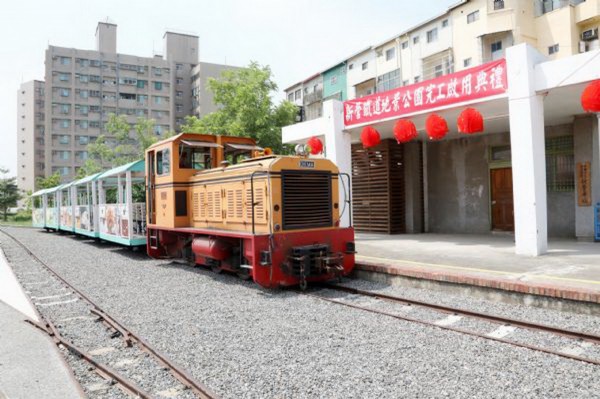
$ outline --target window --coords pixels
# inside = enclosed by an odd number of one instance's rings
[[[70,112],[70,105],[68,104],[61,104],[60,107],[60,113],[63,114],[69,114]]]
[[[289,93],[288,96],[288,101],[293,102],[294,100],[294,93]]]
[[[479,10],[477,10],[467,15],[467,23],[469,24],[474,22],[478,20],[479,18]]]
[[[185,145],[181,145],[179,149],[179,168],[186,169],[193,169],[198,170],[209,169],[211,166],[211,148],[207,147],[190,147]]]
[[[402,86],[406,86],[409,85],[409,80],[403,80],[402,85]]]
[[[438,40],[438,32],[437,28],[435,28],[427,32],[427,42],[430,43]]]
[[[146,105],[148,101],[148,96],[146,95],[138,95],[137,98],[137,103],[141,105]]]
[[[89,75],[89,82],[100,83],[101,81],[101,77],[97,75]]]
[[[181,91],[176,91],[176,97],[179,98],[183,98],[183,92]]]
[[[145,80],[137,80],[137,88],[145,88],[145,86],[147,83],[147,81]]]
[[[351,70],[353,69],[354,65],[355,64],[349,64],[348,69]]]
[[[89,75],[79,75],[79,79],[80,83],[88,83],[89,81]]]
[[[574,153],[573,136],[563,136],[546,139],[545,145],[546,155],[546,168],[547,190],[553,192],[572,192],[575,188],[575,176]]]
[[[65,129],[70,127],[70,120],[66,119],[62,119],[64,120],[61,120],[59,125],[61,128],[65,128]]]
[[[492,53],[503,50],[502,49],[502,42],[500,41],[491,44],[491,49]]]
[[[100,61],[98,60],[90,60],[90,65],[93,67],[100,67],[101,65]]]
[[[126,93],[120,92],[119,94],[119,98],[123,100],[134,100],[136,99],[136,95],[132,93]]]
[[[183,78],[176,78],[176,84],[180,85],[183,84]]]
[[[559,50],[559,44],[555,44],[553,45],[548,47],[548,51],[549,55],[551,55],[557,53]]]
[[[400,69],[396,69],[396,70],[386,73],[382,75],[377,77],[377,92],[382,92],[390,90],[399,87],[400,83]]]
[[[403,41],[401,45],[402,50],[403,49],[407,49],[408,47],[408,41]]]
[[[60,61],[61,65],[70,65],[71,62],[71,58],[69,57],[60,57]]]
[[[299,89],[297,89],[294,94],[295,96],[295,100],[297,100],[301,99],[301,90]]]
[[[124,85],[136,85],[137,83],[137,79],[131,78],[119,78],[119,84]]]
[[[449,26],[449,21],[448,19],[444,19],[442,22],[442,28],[445,28]]]
[[[155,81],[154,84],[154,89],[159,91],[163,89],[162,88],[163,83],[159,81]]]
[[[180,63],[176,64],[176,70],[182,70],[183,68],[183,64],[178,64]]]
[[[367,61],[363,63],[362,64],[362,70],[367,70],[368,68],[368,61]]]
[[[75,120],[75,125],[82,129],[87,129],[88,127],[88,121],[86,120]]]
[[[161,68],[153,67],[152,70],[154,75],[157,76],[161,76],[162,74],[162,70]]]
[[[330,85],[336,85],[337,83],[337,75],[333,75],[332,77],[331,75],[330,81]]]
[[[85,145],[89,144],[89,136],[79,136],[78,141],[79,141],[79,145]]]
[[[470,66],[472,62],[472,58],[468,58],[463,60],[463,65],[465,68]]]
[[[77,150],[76,155],[80,160],[87,160],[88,158],[88,152],[86,151],[78,151]]]
[[[499,10],[504,9],[504,0],[494,0],[494,10]]]
[[[163,103],[163,97],[159,96],[153,96],[154,104],[159,105]]]
[[[414,38],[413,36],[413,44],[415,44],[419,43],[419,36],[415,36]]]
[[[176,112],[183,112],[183,104],[176,104]]]
[[[68,145],[70,142],[70,136],[66,135],[60,135],[58,139],[60,145],[61,144]]]
[[[92,97],[98,97],[99,99],[100,95],[100,91],[94,90],[90,90],[89,92],[89,96]]]
[[[304,89],[304,93],[307,94],[308,94],[308,89],[310,88],[306,87]]]
[[[420,76],[418,75],[414,77],[414,83],[418,83],[420,80]]]
[[[79,63],[80,67],[88,67],[90,65],[90,61],[87,59],[78,58],[77,61]]]
[[[62,88],[64,89],[60,89],[60,93],[61,97],[69,97],[70,95],[70,89]]]
[[[395,48],[391,48],[387,50],[386,51],[385,53],[386,57],[386,61],[390,61],[390,60],[394,59],[395,55]]]
[[[157,174],[160,175],[169,174],[170,172],[170,149],[166,149],[161,151],[160,150],[157,154],[156,161],[156,166]]]
[[[439,77],[443,75],[444,74],[443,67],[442,65],[436,65],[434,68],[434,73],[435,77]]]
[[[62,81],[69,81],[70,76],[69,75],[71,74],[65,73],[60,73],[59,76],[59,80]]]

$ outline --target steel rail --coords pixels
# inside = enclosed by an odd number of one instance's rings
[[[437,310],[442,312],[449,313],[471,317],[506,325],[517,326],[526,329],[552,333],[570,338],[589,342],[600,345],[600,336],[592,334],[560,328],[548,325],[536,323],[484,313],[441,305],[428,302],[410,299],[402,297],[367,291],[339,285],[325,283],[320,285],[328,289],[381,299],[391,302],[396,302],[424,307]]]
[[[114,329],[121,334],[127,346],[131,345],[131,339],[135,340],[141,349],[149,353],[160,363],[169,369],[172,375],[184,385],[193,391],[202,399],[216,399],[219,397],[202,383],[196,380],[185,371],[139,336],[134,333],[113,317],[109,315],[86,295],[66,280],[45,262],[36,255],[23,243],[11,234],[0,228],[1,232],[12,239],[16,243],[32,258],[73,291],[92,307],[90,311],[108,323]]]
[[[400,320],[408,321],[444,330],[447,330],[472,336],[511,345],[536,351],[559,356],[565,358],[600,366],[600,360],[597,360],[569,354],[553,350],[508,340],[487,335],[459,328],[449,326],[439,325],[434,322],[425,321],[384,311],[374,309],[358,305],[348,303],[338,300],[306,292],[297,291],[306,295],[328,302],[385,316]]]
[[[149,393],[142,389],[133,382],[123,376],[106,364],[94,360],[91,355],[64,338],[50,321],[41,316],[44,325],[38,323],[29,319],[25,320],[50,336],[56,345],[61,345],[74,354],[87,362],[94,367],[94,371],[107,380],[115,380],[123,390],[135,397],[146,399],[151,399],[152,397]]]

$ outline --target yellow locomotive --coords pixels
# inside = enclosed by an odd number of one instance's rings
[[[147,251],[151,257],[187,258],[196,264],[209,266],[216,272],[227,270],[254,281],[264,287],[299,285],[305,288],[308,281],[322,281],[350,273],[354,265],[354,230],[350,227],[340,228],[340,213],[342,208],[350,213],[349,204],[340,204],[339,187],[343,178],[348,180],[347,189],[349,190],[349,176],[339,174],[337,167],[328,159],[312,159],[294,156],[265,156],[250,138],[188,134],[179,135],[155,144],[146,151],[147,221]]]

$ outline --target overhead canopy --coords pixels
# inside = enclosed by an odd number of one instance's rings
[[[253,150],[260,151],[265,150],[261,147],[256,145],[243,144],[231,143],[226,143],[226,146],[234,149],[241,150]]]
[[[207,141],[187,140],[183,140],[180,142],[191,147],[203,147],[218,148],[222,148],[222,146],[216,143],[206,142]]]
[[[48,192],[49,192],[50,189],[41,189],[43,190],[39,190],[31,194],[31,197],[41,196],[42,195]]]

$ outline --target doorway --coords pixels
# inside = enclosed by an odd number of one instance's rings
[[[490,169],[491,198],[492,230],[505,231],[514,231],[514,214],[513,191],[512,168],[508,167],[504,168]]]

